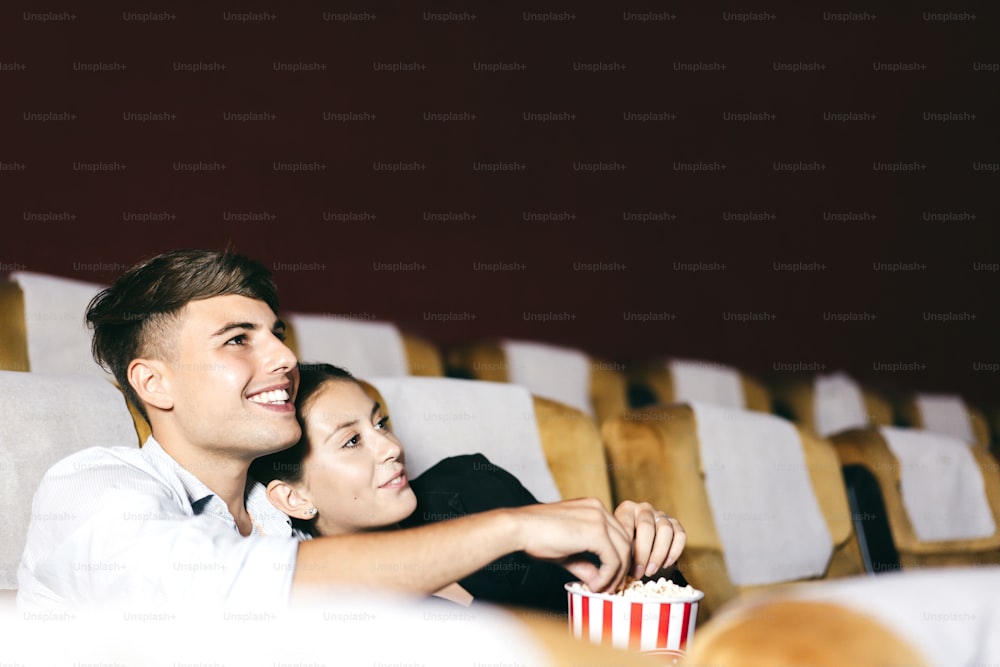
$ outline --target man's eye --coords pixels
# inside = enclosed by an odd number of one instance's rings
[[[274,333],[275,337],[279,340],[283,342],[286,342],[286,333],[284,329],[280,329],[282,330],[276,330]]]
[[[228,345],[243,345],[247,342],[247,338],[246,334],[241,334],[230,339],[225,343]]]

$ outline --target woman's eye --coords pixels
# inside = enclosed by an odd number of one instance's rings
[[[388,421],[389,423],[389,417],[387,416],[379,420],[376,424],[376,429],[381,430],[388,430],[389,428]]]
[[[360,435],[355,435],[346,442],[344,446],[345,447],[349,448],[358,446],[360,443]]]

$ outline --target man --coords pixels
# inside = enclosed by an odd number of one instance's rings
[[[227,251],[181,250],[164,253],[133,268],[91,302],[86,318],[94,330],[94,358],[113,373],[128,398],[148,419],[153,434],[140,450],[133,447],[89,448],[58,463],[44,476],[35,497],[31,523],[20,568],[18,602],[24,608],[84,608],[100,603],[269,605],[286,603],[290,596],[340,586],[378,586],[419,594],[433,593],[508,553],[523,551],[532,556],[560,563],[594,590],[614,589],[630,574],[652,573],[677,561],[686,538],[680,524],[645,503],[623,503],[612,516],[593,498],[478,513],[451,521],[400,531],[297,540],[287,517],[267,503],[263,486],[248,477],[249,464],[257,457],[287,448],[300,437],[293,401],[298,379],[295,354],[284,344],[275,286],[265,266]]]

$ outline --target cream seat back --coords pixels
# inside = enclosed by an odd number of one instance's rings
[[[440,352],[433,344],[421,338],[401,332],[394,324],[387,322],[371,321],[326,314],[288,313],[283,315],[288,343],[303,363],[331,363],[345,368],[358,377],[391,377],[408,375],[439,377],[445,373]]]
[[[772,398],[767,388],[758,380],[730,366],[708,361],[670,358],[652,360],[630,366],[628,372],[629,392],[634,397],[633,406],[662,405],[695,401],[714,404],[725,407],[770,413],[772,409]]]
[[[0,349],[0,368],[7,370],[27,370],[38,372],[80,374],[103,378],[111,377],[93,359],[91,353],[91,334],[85,323],[85,313],[90,300],[105,287],[99,284],[45,274],[21,271],[10,274],[10,282],[0,288],[0,314],[4,319],[4,334]]]
[[[627,409],[626,383],[622,365],[594,358],[575,348],[530,341],[503,340],[496,342],[486,342],[450,347],[446,353],[448,374],[495,382],[508,382],[524,386],[532,393],[575,408],[599,421],[620,414]]]
[[[990,445],[990,430],[988,421],[983,411],[971,405],[958,394],[916,392],[897,403],[899,414],[898,422],[916,428],[952,436],[988,449]]]
[[[610,509],[612,500],[604,451],[596,425],[583,413],[551,401],[534,397],[524,388],[513,384],[449,378],[371,378],[366,381],[373,389],[370,393],[387,409],[393,430],[403,444],[408,472],[414,477],[444,458],[464,454],[480,453],[515,476],[541,502],[585,496],[597,497]]]
[[[774,389],[775,401],[792,420],[812,430],[822,437],[828,437],[838,432],[870,425],[893,425],[893,409],[888,400],[880,394],[862,385],[842,371],[828,374],[776,383]]]
[[[139,446],[138,434],[121,391],[105,380],[89,376],[0,371],[0,405],[4,405],[4,414],[0,424],[0,471],[4,480],[0,487],[0,504],[4,518],[0,525],[0,589],[14,589],[17,585],[17,569],[25,543],[31,512],[31,500],[44,473],[56,462],[75,452],[94,446]],[[33,517],[38,522],[46,517]]]

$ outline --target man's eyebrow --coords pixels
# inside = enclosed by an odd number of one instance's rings
[[[256,330],[257,326],[255,324],[248,322],[229,322],[212,334],[212,337],[221,336],[235,329],[251,330]]]
[[[212,334],[212,337],[220,336],[235,329],[240,329],[253,331],[258,328],[256,324],[248,322],[229,322],[217,331]],[[286,327],[285,322],[279,319],[272,325],[272,331],[285,331]]]

